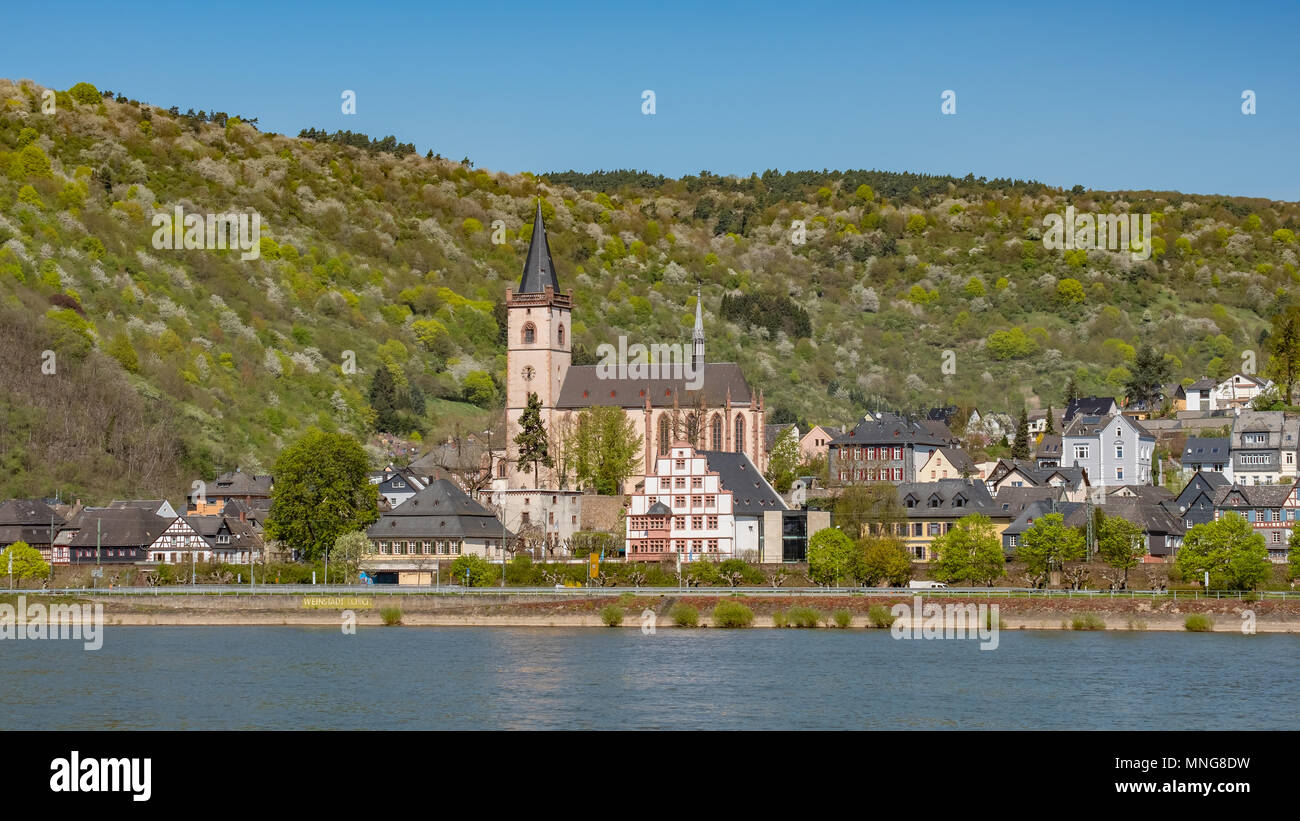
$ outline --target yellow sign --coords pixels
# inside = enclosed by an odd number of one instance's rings
[[[350,596],[310,596],[303,598],[302,605],[304,609],[368,609],[374,606],[370,598]]]
[[[590,579],[596,579],[599,575],[599,566],[600,558],[598,553],[592,552],[594,553],[589,554],[590,559],[589,576]]]

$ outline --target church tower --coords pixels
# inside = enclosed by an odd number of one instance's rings
[[[519,419],[525,409],[529,393],[537,393],[542,406],[541,419],[548,433],[553,429],[554,408],[571,362],[572,291],[561,294],[551,255],[539,199],[528,253],[518,291],[507,289],[506,302],[508,320],[506,414],[507,449],[509,461],[510,486],[518,488],[524,479],[531,488],[533,481],[532,476],[522,475],[515,460],[518,449],[513,440],[520,431]],[[546,471],[542,468],[543,485]]]

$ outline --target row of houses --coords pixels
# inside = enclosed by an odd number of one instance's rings
[[[1288,417],[1283,411],[1265,411],[1243,410],[1233,417],[1229,437],[1189,437],[1183,449],[1181,467],[1186,476],[1198,471],[1221,473],[1230,482],[1254,485],[1274,484],[1286,480],[1293,482],[1297,479],[1297,449],[1300,445],[1300,418]]]
[[[43,559],[51,565],[122,565],[203,562],[242,564],[261,560],[264,543],[260,527],[234,506],[224,507],[219,513],[178,515],[166,500],[139,500],[115,501],[104,507],[64,506],[31,499],[13,499],[0,504],[0,549],[21,540],[39,551]]]

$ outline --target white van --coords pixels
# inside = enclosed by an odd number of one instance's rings
[[[941,582],[933,581],[917,580],[909,581],[909,589],[946,589],[947,585]]]

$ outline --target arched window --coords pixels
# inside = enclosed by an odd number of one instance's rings
[[[499,462],[498,467],[498,478],[506,478],[506,471],[507,469],[506,462],[504,459]]]
[[[745,426],[744,419],[742,414],[737,414],[735,422],[734,435],[734,452],[744,452],[744,448]]]
[[[698,447],[700,434],[700,425],[698,417],[692,412],[686,417],[686,438],[693,447]]]
[[[562,324],[558,326],[558,342],[559,346],[563,347],[565,343],[565,334],[564,327]]]
[[[710,449],[714,451],[721,451],[723,447],[723,426],[720,414],[715,414],[712,419],[711,428],[711,438]]]
[[[535,326],[531,322],[525,324],[522,330],[522,340],[524,344],[532,344],[535,342],[536,334]]]
[[[659,446],[658,451],[660,455],[668,455],[671,443],[671,436],[669,415],[665,413],[660,415],[659,424]]]

